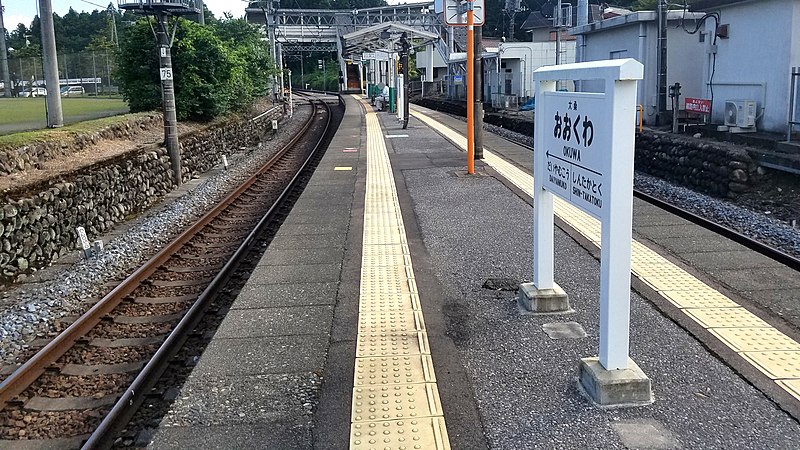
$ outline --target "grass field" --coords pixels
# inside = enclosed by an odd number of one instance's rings
[[[46,127],[45,98],[0,98],[0,135],[39,129]],[[62,98],[62,107],[65,124],[115,115],[127,113],[129,109],[124,101],[118,98],[104,98],[85,97],[81,98]]]

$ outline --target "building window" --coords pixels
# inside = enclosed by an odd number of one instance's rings
[[[609,59],[623,59],[628,57],[628,53],[627,50],[617,50],[619,51],[614,51],[610,52],[610,56]]]

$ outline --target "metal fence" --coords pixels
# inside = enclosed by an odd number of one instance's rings
[[[116,61],[113,51],[90,51],[71,54],[58,54],[58,61],[60,86],[82,86],[87,95],[111,95],[119,93],[114,74]],[[38,95],[42,90],[37,88],[46,88],[45,84],[42,61],[41,57],[16,58],[12,57],[7,60],[12,83],[12,96],[19,96]]]

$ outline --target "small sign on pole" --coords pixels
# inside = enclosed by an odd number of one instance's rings
[[[585,391],[599,404],[638,404],[652,402],[649,380],[629,357],[629,341],[633,167],[637,81],[643,78],[643,65],[632,58],[542,67],[533,72],[536,85],[537,113],[535,117],[534,210],[534,269],[532,285],[523,285],[521,301],[528,306],[557,297],[569,308],[565,293],[554,283],[554,194],[601,221],[600,323],[599,358],[586,358],[581,361],[579,380]],[[599,79],[605,82],[605,93],[556,92],[556,80],[578,80]],[[621,390],[615,375],[608,374],[615,371],[626,371],[625,378],[630,384]]]
[[[689,112],[694,112],[702,114],[711,114],[711,100],[707,99],[702,99],[685,97],[685,110]]]
[[[171,80],[173,79],[173,75],[172,68],[165,67],[161,67],[163,68],[160,68],[160,80],[163,81],[167,80]]]
[[[482,26],[484,22],[485,14],[484,0],[477,0],[472,2],[457,0],[444,0],[444,13],[446,25],[455,26],[468,26],[467,12],[469,8],[469,3],[472,3],[473,17],[473,26]]]

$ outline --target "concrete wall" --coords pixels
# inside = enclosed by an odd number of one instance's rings
[[[729,24],[729,39],[717,38],[716,66],[713,81],[713,122],[723,123],[725,101],[733,99],[751,99],[758,101],[758,113],[763,116],[756,122],[759,129],[777,132],[786,132],[791,66],[800,66],[800,2],[793,0],[758,0],[720,8],[721,24]],[[709,80],[713,60],[709,54],[705,62],[704,79]],[[715,21],[708,21],[706,31],[711,33]],[[711,88],[707,88],[707,98],[711,98]]]

